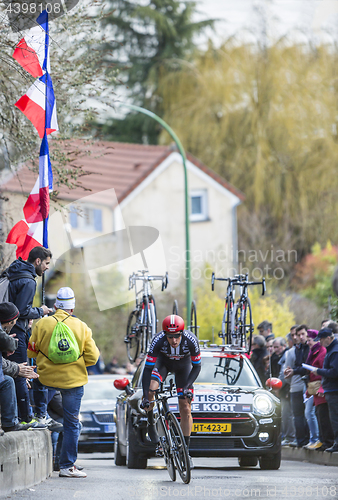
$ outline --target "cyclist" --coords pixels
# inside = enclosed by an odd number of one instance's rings
[[[193,383],[198,376],[201,368],[201,356],[198,341],[195,335],[191,332],[184,329],[184,321],[179,315],[169,315],[163,321],[162,326],[163,330],[154,337],[148,352],[144,369],[142,381],[143,391],[143,400],[140,406],[148,411],[148,435],[153,443],[159,443],[159,438],[154,424],[153,407],[154,393],[158,388],[160,382],[164,381],[169,371],[175,375],[175,379],[178,396],[182,430],[188,450],[192,427],[191,402],[193,395]]]

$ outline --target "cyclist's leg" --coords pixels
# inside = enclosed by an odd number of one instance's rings
[[[193,421],[191,413],[191,400],[183,396],[183,388],[186,388],[186,382],[192,368],[190,358],[188,358],[179,361],[179,369],[175,369],[175,377],[178,396],[179,406],[181,421],[180,423],[187,447],[189,449],[191,430],[192,430]],[[188,388],[193,392],[193,388],[192,386]]]
[[[154,401],[154,394],[157,389],[159,385],[166,377],[167,373],[167,369],[161,358],[159,357],[156,362],[155,366],[152,373],[149,391],[149,400],[150,402]],[[148,426],[147,431],[150,438],[153,443],[159,443],[159,438],[156,430],[153,412],[154,403],[152,403],[149,409],[147,414],[148,422]]]

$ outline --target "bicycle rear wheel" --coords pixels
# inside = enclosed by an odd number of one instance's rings
[[[140,345],[140,331],[138,317],[138,312],[139,311],[135,310],[130,313],[128,320],[125,341],[127,349],[127,355],[129,359],[133,364],[137,358],[139,353]]]
[[[242,336],[242,346],[247,348],[247,352],[251,352],[252,339],[252,335],[254,327],[252,319],[252,314],[251,303],[249,298],[248,297],[242,312],[243,318],[242,323],[243,327]],[[247,338],[247,334],[249,334],[248,340]]]
[[[166,419],[168,427],[168,432],[170,432],[172,443],[172,453],[175,465],[176,468],[182,480],[185,484],[189,483],[191,479],[191,475],[190,462],[188,452],[182,431],[180,426],[174,414],[169,411],[166,415]]]

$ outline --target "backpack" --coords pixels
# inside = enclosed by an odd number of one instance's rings
[[[21,278],[29,278],[35,281],[34,277],[30,273],[26,272],[27,273],[23,272],[16,274],[10,278],[8,278],[7,270],[5,270],[0,276],[0,303],[9,301],[9,284],[12,282]]]
[[[75,336],[71,329],[63,322],[66,320],[59,321],[53,316],[57,323],[53,330],[48,349],[48,359],[56,364],[62,364],[71,363],[78,360],[81,356],[80,350]]]

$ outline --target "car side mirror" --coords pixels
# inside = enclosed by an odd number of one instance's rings
[[[279,378],[273,377],[266,380],[266,386],[274,390],[282,389],[281,388],[283,384],[283,383]]]
[[[129,381],[128,378],[124,377],[125,378],[117,379],[114,382],[114,387],[119,390],[126,390],[127,386],[129,385]]]

